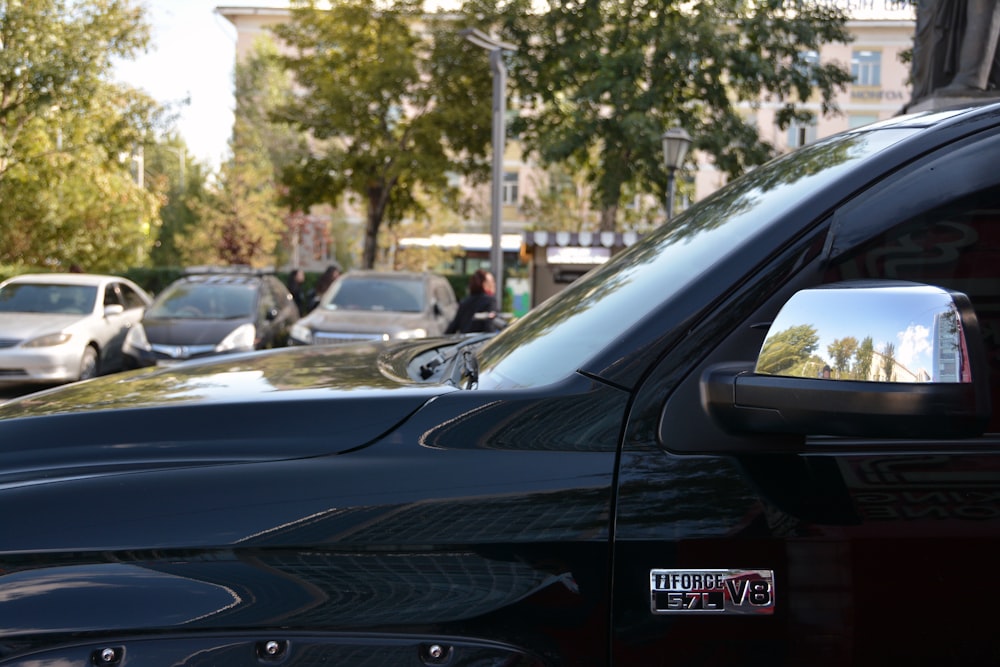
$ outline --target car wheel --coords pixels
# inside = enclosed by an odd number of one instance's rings
[[[81,362],[80,368],[79,379],[84,380],[98,376],[98,354],[96,349],[91,346],[87,346],[84,351]]]

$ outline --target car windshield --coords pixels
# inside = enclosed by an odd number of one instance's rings
[[[0,312],[43,313],[88,314],[93,312],[98,290],[96,286],[40,283],[11,283],[0,289]]]
[[[575,282],[558,296],[540,304],[485,345],[478,353],[480,389],[541,386],[564,378],[584,365],[642,319],[656,306],[700,280],[717,263],[727,261],[727,255],[755,235],[768,234],[770,226],[784,213],[865,160],[916,131],[908,128],[871,132],[848,133],[802,148],[742,177],[648,235],[639,242]]]
[[[344,309],[349,310],[408,312],[421,312],[423,308],[424,293],[423,282],[419,280],[385,279],[377,278],[355,278],[345,277],[335,282],[321,307],[330,310]]]
[[[146,319],[244,319],[253,317],[256,303],[256,290],[252,285],[244,283],[194,282],[181,282],[168,287],[156,300],[146,313]]]

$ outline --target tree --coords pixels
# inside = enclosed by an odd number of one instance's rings
[[[861,342],[855,354],[855,361],[853,373],[855,379],[866,381],[871,379],[872,365],[875,355],[873,338],[867,335]]]
[[[235,121],[230,145],[231,156],[221,169],[216,187],[207,193],[204,201],[192,201],[191,206],[200,223],[182,238],[174,237],[184,263],[197,264],[247,265],[257,267],[276,266],[280,243],[287,229],[289,213],[280,203],[281,193],[275,163],[292,160],[302,139],[268,119],[267,112],[274,104],[274,99],[283,89],[279,74],[274,68],[266,44],[258,44],[251,57],[237,64],[235,78]]]
[[[883,381],[889,382],[893,381],[893,377],[895,366],[895,345],[891,342],[886,342],[881,355],[881,376]]]
[[[143,190],[136,181],[130,156],[161,118],[159,107],[148,96],[107,82],[112,58],[130,58],[148,43],[148,30],[140,9],[127,0],[36,0],[32,2],[0,1],[0,200],[5,208],[0,220],[0,262],[63,267],[76,262],[91,270],[117,270],[144,261],[157,223],[158,193]]]
[[[819,336],[814,326],[803,324],[794,326],[768,337],[761,351],[758,359],[757,368],[760,372],[770,374],[787,374],[790,370],[803,367],[819,344]]]
[[[127,112],[129,108],[146,117],[153,102],[135,92],[103,85],[94,92],[90,108],[75,112],[52,111],[49,117],[37,117],[22,127],[12,148],[13,158],[0,181],[0,199],[5,207],[0,219],[0,262],[61,268],[77,263],[92,271],[115,271],[144,262],[156,232],[161,192],[142,188],[137,181],[140,164],[132,150],[136,145]]]
[[[63,113],[88,112],[95,93],[102,87],[113,57],[129,58],[147,45],[149,28],[142,20],[142,12],[127,0],[35,0],[28,2],[1,0],[0,5],[0,177],[21,157],[15,150],[18,139],[33,120],[49,116],[56,107]]]
[[[175,134],[170,134],[161,141],[146,144],[144,148],[145,186],[165,193],[165,200],[160,209],[160,228],[150,253],[152,265],[163,267],[176,267],[183,263],[181,251],[177,248],[176,239],[182,239],[189,235],[199,222],[194,211],[196,201],[205,201],[206,195],[207,168],[192,158],[184,141]]]
[[[774,0],[705,0],[693,4],[666,0],[552,0],[541,13],[532,0],[466,0],[465,14],[482,18],[479,27],[519,46],[512,57],[510,79],[524,106],[513,127],[520,140],[549,163],[584,157],[597,147],[601,163],[591,178],[597,204],[602,211],[601,230],[613,230],[626,183],[641,191],[667,193],[667,173],[662,164],[660,133],[676,124],[687,129],[695,139],[694,147],[712,156],[720,170],[733,176],[772,157],[775,152],[744,115],[744,107],[759,105],[763,100],[780,105],[777,116],[780,127],[812,118],[802,103],[818,96],[823,114],[835,111],[834,95],[851,77],[840,65],[820,65],[812,56],[825,43],[850,41],[842,11],[827,3]]]
[[[843,378],[847,377],[850,367],[850,363],[858,348],[858,342],[856,338],[852,336],[834,340],[827,348],[828,353],[833,361],[834,369],[837,373],[837,378]]]
[[[237,113],[231,143],[232,157],[221,169],[217,188],[208,192],[204,201],[195,201],[191,203],[200,223],[182,238],[175,237],[174,241],[185,263],[194,264],[246,265],[260,268],[274,265],[275,253],[284,225],[284,214],[278,203],[278,195],[273,170],[256,129]]]
[[[313,154],[286,170],[283,179],[292,209],[307,209],[310,205],[323,202],[335,205],[345,193],[355,193],[363,202],[366,220],[362,265],[374,266],[381,227],[421,213],[418,189],[448,200],[454,195],[448,172],[468,173],[483,178],[489,165],[483,159],[490,144],[490,82],[483,52],[459,37],[456,25],[442,16],[424,16],[419,1],[401,0],[379,3],[370,0],[349,0],[333,4],[328,11],[319,10],[311,0],[300,0],[292,5],[290,22],[275,28],[276,35],[293,50],[282,62],[293,75],[300,93],[275,113],[278,119],[292,123],[309,134]]]

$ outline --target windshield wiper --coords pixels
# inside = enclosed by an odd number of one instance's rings
[[[479,369],[478,368],[478,360],[473,350],[469,347],[466,347],[461,350],[462,356],[462,373],[459,379],[467,378],[467,389],[474,389],[478,384]]]

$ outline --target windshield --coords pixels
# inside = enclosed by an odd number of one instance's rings
[[[0,289],[0,312],[48,313],[85,314],[93,313],[98,287],[89,285],[74,285],[39,283],[11,283]]]
[[[256,291],[255,286],[245,283],[213,283],[182,282],[170,286],[156,300],[146,313],[145,319],[250,319],[255,315]]]
[[[802,148],[747,174],[648,235],[634,245],[533,310],[485,345],[479,355],[479,387],[484,389],[541,386],[561,379],[578,369],[664,301],[700,279],[751,236],[769,233],[769,226],[784,213],[886,147],[913,133],[913,129],[895,129],[876,132],[848,133]]]
[[[387,278],[352,278],[346,277],[337,281],[327,295],[322,307],[329,310],[345,309],[350,310],[409,312],[422,312],[424,295],[423,282],[419,280],[406,280]]]

